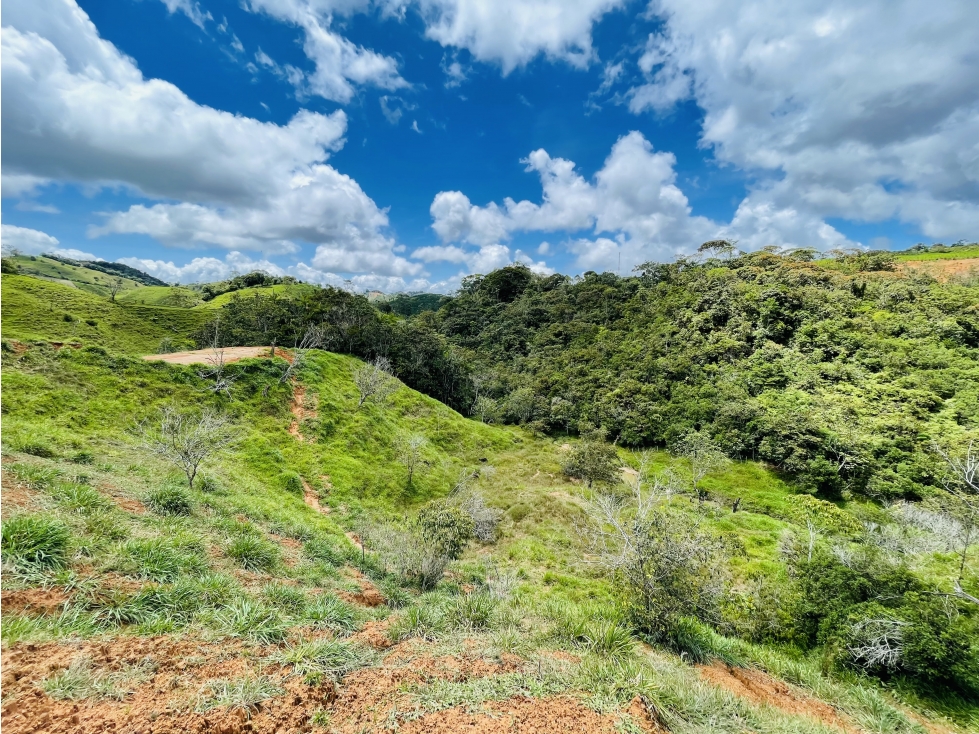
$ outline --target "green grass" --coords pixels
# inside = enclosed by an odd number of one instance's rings
[[[270,657],[271,662],[290,666],[292,672],[305,677],[310,680],[320,676],[326,676],[338,681],[349,672],[369,665],[376,657],[370,648],[343,640],[300,640],[287,646]]]
[[[41,278],[67,282],[65,287],[73,287],[89,293],[104,296],[110,296],[110,285],[116,281],[116,276],[87,268],[72,265],[42,256],[17,256],[10,258],[17,266],[22,274]],[[121,278],[123,292],[143,288],[142,284],[127,278]]]
[[[37,515],[18,515],[2,523],[2,551],[5,564],[10,564],[19,570],[28,570],[36,568],[56,568],[63,567],[67,561],[70,533],[68,527],[58,519]]]
[[[261,702],[285,693],[284,689],[265,675],[254,678],[221,679],[210,681],[200,696],[195,709],[199,714],[217,708],[223,708],[229,711],[243,711],[249,716]]]
[[[133,304],[151,306],[161,306],[181,308],[193,308],[203,303],[200,293],[191,289],[177,286],[140,286],[140,287],[124,291],[117,295],[117,301],[126,305]]]
[[[307,284],[280,284],[278,285],[246,288],[221,294],[210,301],[202,302],[201,308],[208,309],[217,309],[236,298],[245,298],[256,295],[268,296],[273,294],[287,298],[298,298],[305,292],[311,291],[314,287]]]
[[[4,338],[25,342],[42,341],[95,346],[124,354],[155,354],[163,338],[185,340],[207,320],[208,314],[199,310],[130,305],[110,302],[107,298],[63,285],[26,276],[3,274],[2,279],[2,318]]]
[[[979,247],[962,247],[946,252],[927,252],[898,255],[896,259],[900,262],[913,261],[922,261],[948,259],[960,259],[979,258]]]

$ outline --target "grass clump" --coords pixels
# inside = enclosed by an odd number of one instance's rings
[[[411,638],[418,638],[431,641],[437,641],[444,633],[447,626],[446,614],[440,607],[421,604],[408,608],[392,623],[389,629],[389,636],[395,643]]]
[[[323,676],[327,676],[339,682],[347,673],[370,664],[374,658],[373,652],[367,647],[342,640],[325,640],[311,641],[301,640],[277,653],[270,660],[274,662],[292,666],[293,672],[312,681]]]
[[[52,495],[60,507],[72,511],[76,511],[88,514],[110,509],[112,503],[90,485],[79,483],[59,483],[53,487]]]
[[[152,491],[146,498],[146,504],[157,514],[169,516],[191,515],[192,507],[190,496],[183,488],[173,485],[165,485]]]
[[[76,700],[89,699],[102,700],[106,699],[121,700],[132,692],[131,687],[126,685],[146,679],[155,667],[152,660],[147,659],[135,666],[128,666],[119,672],[102,672],[94,670],[91,659],[86,656],[78,656],[71,661],[68,668],[59,671],[41,682],[41,689],[52,698],[59,700]]]
[[[287,628],[277,611],[257,601],[247,597],[239,597],[211,613],[209,620],[215,629],[224,635],[247,639],[263,644],[272,644],[280,642],[285,639]]]
[[[258,536],[249,534],[242,534],[231,539],[228,543],[225,550],[226,555],[242,567],[252,571],[269,572],[275,569],[280,562],[281,552],[278,546]]]
[[[313,603],[308,606],[305,613],[305,619],[317,626],[336,630],[342,632],[350,632],[356,629],[358,624],[357,615],[353,607],[335,596],[321,595],[315,599]]]
[[[216,708],[223,708],[229,711],[244,711],[249,717],[261,702],[284,693],[284,689],[267,676],[260,676],[256,678],[221,679],[209,681],[202,690],[195,708],[198,713],[203,713]]]
[[[5,468],[19,481],[31,489],[42,490],[49,488],[62,476],[62,472],[56,468],[26,463],[14,463]]]
[[[145,539],[135,539],[127,542],[121,546],[115,566],[116,570],[128,576],[160,582],[172,582],[182,575],[201,575],[208,569],[201,547],[158,537]]]
[[[290,615],[301,615],[309,603],[308,597],[301,589],[275,582],[270,582],[263,586],[261,594],[264,601]]]
[[[491,628],[493,624],[497,601],[487,593],[476,592],[457,597],[450,606],[449,613],[454,624],[460,628],[473,631],[484,630]]]
[[[36,569],[63,568],[67,563],[70,532],[65,524],[56,519],[40,515],[18,515],[2,523],[2,543],[3,563],[21,571]]]

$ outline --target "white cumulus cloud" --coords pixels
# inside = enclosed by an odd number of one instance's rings
[[[52,254],[77,260],[99,260],[96,255],[73,248],[62,248],[58,239],[42,231],[12,225],[2,224],[0,228],[0,239],[4,253],[17,252],[27,255]]]
[[[752,241],[812,239],[830,242],[837,238],[824,220],[834,217],[870,223],[894,219],[919,227],[924,234],[935,239],[974,237],[979,228],[979,56],[976,52],[979,6],[971,0],[950,0],[938,4],[924,0],[870,0],[860,3],[814,0],[786,3],[777,0],[705,1],[656,0],[649,9],[665,22],[663,32],[651,36],[639,64],[647,79],[628,93],[632,110],[666,112],[679,100],[694,99],[705,112],[701,141],[722,161],[761,175],[762,180],[741,205],[733,223]]]
[[[266,123],[196,104],[171,83],[143,77],[135,63],[98,35],[96,28],[73,0],[13,0],[4,5],[2,44],[4,194],[24,195],[52,180],[100,186],[121,184],[160,203],[134,205],[126,211],[106,213],[104,223],[90,229],[90,236],[127,233],[147,234],[170,246],[219,246],[233,251],[293,252],[304,241],[347,256],[333,261],[367,265],[383,275],[407,273],[414,267],[394,254],[395,243],[386,233],[388,218],[352,179],[326,164],[330,154],[342,146],[347,121],[343,111],[325,115],[301,110],[286,126]]]

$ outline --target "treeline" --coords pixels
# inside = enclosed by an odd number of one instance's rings
[[[462,412],[467,412],[471,404],[471,386],[466,367],[444,337],[425,323],[400,319],[394,315],[381,313],[370,304],[366,297],[331,287],[310,289],[294,298],[259,294],[236,296],[219,310],[216,321],[209,323],[194,336],[198,346],[204,348],[213,344],[216,336],[221,346],[276,345],[289,348],[301,344],[310,327],[319,327],[322,348],[352,355],[368,360],[383,357],[389,361],[395,375],[410,387],[433,397]]]
[[[574,433],[582,424],[603,428],[611,440],[628,447],[671,446],[691,430],[705,431],[729,456],[764,460],[793,476],[801,488],[831,496],[850,490],[881,498],[918,497],[940,482],[930,442],[979,425],[979,289],[894,273],[893,256],[885,253],[844,254],[831,261],[817,261],[811,249],[782,254],[765,251],[741,255],[717,247],[713,257],[641,266],[635,278],[589,272],[580,277],[538,276],[519,264],[465,280],[457,296],[434,314],[423,314],[415,321],[435,329],[457,348],[471,376],[474,413],[483,419],[527,424],[538,431]]]
[[[979,288],[938,282],[926,276],[897,274],[891,253],[851,253],[816,262],[814,250],[741,254],[718,245],[704,259],[684,258],[669,264],[647,263],[629,277],[589,272],[579,277],[539,276],[520,264],[465,279],[458,293],[437,309],[405,318],[374,308],[365,297],[332,288],[314,289],[295,298],[255,295],[234,299],[220,311],[222,340],[226,345],[298,344],[309,325],[322,324],[328,337],[325,348],[365,358],[387,357],[400,380],[468,415],[487,421],[525,424],[535,432],[569,434],[597,428],[618,445],[671,447],[693,429],[706,433],[731,457],[763,460],[794,478],[801,489],[831,497],[851,490],[882,499],[919,498],[941,482],[931,442],[979,427]],[[203,345],[211,339],[203,331],[197,340]]]
[[[290,285],[298,282],[293,276],[274,276],[261,271],[254,271],[243,275],[236,276],[228,280],[205,284],[201,287],[202,299],[208,301],[224,293],[233,292],[253,287],[264,287],[278,285]]]

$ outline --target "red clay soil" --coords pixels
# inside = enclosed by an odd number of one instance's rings
[[[979,258],[970,258],[968,259],[944,259],[913,261],[906,261],[898,263],[899,270],[906,272],[913,272],[926,273],[942,283],[954,278],[972,275],[979,275]]]
[[[5,614],[15,613],[44,614],[50,614],[60,612],[62,607],[69,599],[60,589],[54,588],[47,589],[39,588],[31,588],[20,590],[3,590],[0,594],[0,613]]]
[[[616,730],[616,717],[599,714],[587,708],[578,700],[568,697],[555,697],[544,699],[516,698],[501,702],[488,703],[484,706],[485,712],[471,713],[461,708],[455,708],[428,714],[402,725],[398,730],[399,734],[461,734],[465,732],[484,734],[563,734],[602,733],[613,734]]]
[[[317,512],[324,514],[329,514],[331,509],[320,504],[318,493],[302,478],[302,484],[304,491],[304,501],[306,505]],[[290,426],[290,432],[293,430]]]
[[[758,704],[766,704],[792,715],[805,716],[819,720],[823,724],[848,732],[857,732],[859,728],[828,704],[813,698],[801,691],[758,670],[725,666],[719,663],[708,666],[697,666],[702,679]]]

